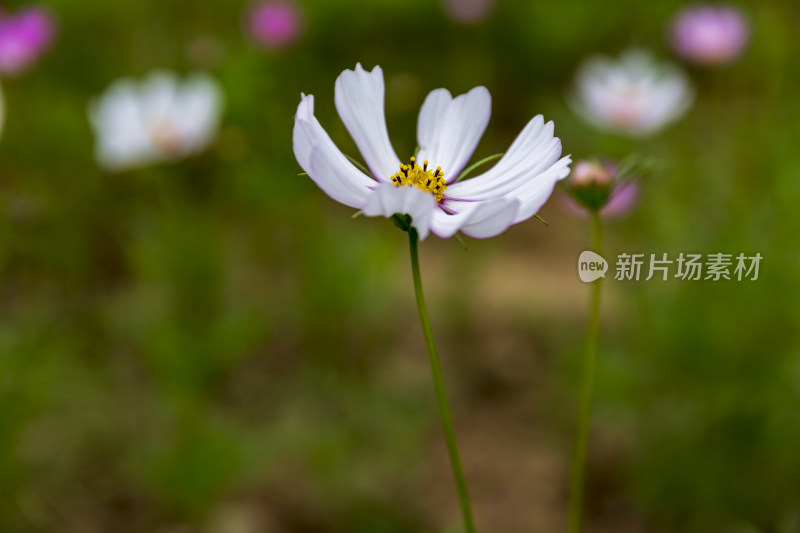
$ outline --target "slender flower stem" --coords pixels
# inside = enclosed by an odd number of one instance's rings
[[[593,282],[589,317],[585,342],[576,423],[576,432],[571,464],[568,517],[568,533],[578,533],[582,530],[583,512],[584,486],[589,435],[595,384],[595,374],[598,344],[601,290],[603,277]],[[595,253],[602,256],[602,228],[598,211],[594,210],[591,215],[592,235],[592,243]]]
[[[464,521],[466,533],[475,533],[475,529],[468,490],[459,455],[458,448],[447,399],[442,372],[424,297],[420,272],[418,253],[418,233],[413,227],[408,230],[409,236],[411,263],[417,306],[430,360],[437,400],[446,442]]]

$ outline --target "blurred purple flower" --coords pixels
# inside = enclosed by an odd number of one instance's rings
[[[7,75],[17,75],[35,62],[51,45],[56,33],[56,24],[53,16],[46,9],[33,7],[21,10],[13,14],[8,14],[0,10],[0,74]]]
[[[278,1],[259,2],[250,8],[246,22],[247,28],[251,38],[264,47],[271,49],[281,49],[289,47],[299,41],[304,31],[304,18],[300,7],[292,1]]]
[[[578,161],[574,166],[571,174],[565,185],[579,198],[587,197],[581,201],[587,201],[591,204],[602,198],[602,206],[599,210],[600,216],[605,219],[620,218],[630,213],[637,206],[640,190],[639,180],[627,181],[615,184],[617,180],[617,166],[613,164],[603,164],[587,161]],[[563,194],[560,201],[567,212],[579,217],[586,217],[589,213],[589,208],[583,205],[571,194]],[[605,192],[610,188],[611,194]]]
[[[443,7],[446,13],[455,21],[470,24],[478,23],[488,17],[494,7],[495,0],[443,0]]]
[[[699,65],[718,66],[728,64],[738,57],[749,40],[749,25],[740,11],[732,6],[699,5],[683,9],[674,19],[671,30],[671,43],[676,52],[688,61]]]

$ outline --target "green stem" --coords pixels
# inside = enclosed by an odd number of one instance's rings
[[[409,236],[411,263],[417,306],[429,356],[435,388],[437,401],[441,417],[443,429],[462,512],[466,533],[475,533],[475,529],[467,486],[460,460],[456,438],[448,405],[443,377],[436,347],[424,297],[420,272],[418,253],[418,233],[413,227],[408,230]]]
[[[600,305],[602,277],[593,282],[590,310],[585,343],[576,422],[576,433],[571,463],[568,515],[568,533],[580,533],[582,527],[583,513],[584,486],[589,434],[595,385],[595,376],[599,330]],[[593,251],[602,256],[602,229],[599,214],[596,209],[591,214]]]

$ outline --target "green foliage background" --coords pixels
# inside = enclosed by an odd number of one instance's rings
[[[317,95],[317,116],[341,148],[358,153],[334,111],[333,82],[345,67],[381,65],[387,78],[387,119],[398,154],[413,152],[416,113],[427,91],[447,86],[455,95],[484,84],[493,96],[493,118],[475,157],[503,151],[531,116],[542,112],[573,157],[620,157],[634,150],[661,162],[633,216],[607,226],[608,253],[759,252],[765,257],[758,282],[608,282],[603,320],[599,389],[589,473],[588,531],[800,532],[800,375],[799,308],[800,107],[798,69],[800,8],[789,2],[741,3],[753,26],[752,44],[739,62],[721,70],[688,69],[698,94],[690,114],[658,136],[635,142],[599,133],[577,118],[564,102],[577,65],[592,52],[615,54],[632,45],[669,57],[665,28],[682,1],[500,2],[490,18],[477,26],[462,26],[447,19],[438,3],[419,0],[303,0],[308,30],[299,46],[283,52],[260,51],[241,32],[244,3],[225,0],[49,0],[61,23],[57,45],[38,66],[21,78],[3,80],[7,114],[0,157],[0,532],[405,532],[457,530],[459,523],[413,298],[404,237],[386,220],[359,218],[327,197],[298,169],[291,150],[291,127],[300,92]],[[474,497],[479,528],[485,531],[548,531],[563,528],[567,463],[587,290],[574,273],[575,258],[589,243],[586,223],[563,214],[555,196],[542,213],[551,226],[529,221],[490,241],[470,241],[469,252],[432,236],[422,247],[422,266]],[[96,167],[86,105],[116,77],[143,75],[156,67],[209,71],[219,79],[228,99],[221,137],[205,154],[182,162],[108,176]]]

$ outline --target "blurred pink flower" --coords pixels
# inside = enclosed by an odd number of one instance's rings
[[[443,0],[443,7],[446,13],[453,19],[459,22],[470,24],[471,23],[477,23],[487,18],[493,9],[495,4],[495,0]]]
[[[619,218],[628,214],[634,209],[638,202],[640,187],[638,180],[624,182],[615,186],[613,182],[617,179],[617,167],[613,164],[602,164],[586,161],[578,161],[575,165],[571,174],[565,184],[582,198],[584,194],[592,205],[596,202],[605,202],[599,210],[600,217],[607,219]],[[569,194],[562,194],[561,202],[566,211],[578,217],[587,217],[590,211]],[[612,188],[610,195],[606,198],[608,188]]]
[[[246,23],[249,34],[254,40],[265,48],[274,49],[281,49],[286,48],[298,42],[304,31],[304,19],[303,14],[299,6],[292,1],[278,1],[259,2],[249,9]]]
[[[7,75],[17,75],[35,62],[51,45],[56,33],[56,24],[53,16],[46,9],[33,7],[21,10],[13,14],[8,14],[0,10],[0,74]]]
[[[671,42],[676,52],[688,61],[699,65],[718,66],[728,64],[738,57],[749,40],[749,25],[740,11],[732,6],[699,5],[683,9],[674,19],[671,30]]]

